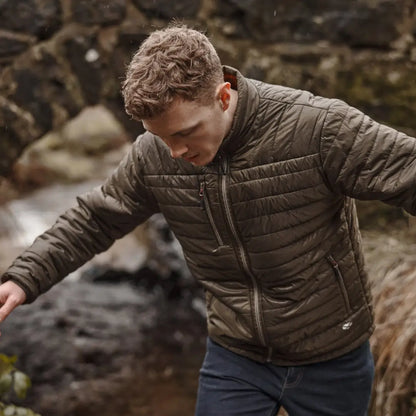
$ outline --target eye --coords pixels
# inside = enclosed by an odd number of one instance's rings
[[[199,123],[194,126],[190,127],[189,129],[183,130],[175,134],[174,136],[181,137],[187,137],[196,132],[200,127],[200,123]]]
[[[186,137],[190,135],[194,129],[189,129],[191,130],[184,131],[179,133],[179,136],[182,137]]]

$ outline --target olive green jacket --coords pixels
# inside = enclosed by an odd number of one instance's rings
[[[365,341],[373,331],[373,323],[370,290],[364,265],[355,207],[352,199],[378,199],[402,207],[412,214],[416,213],[416,140],[378,123],[341,101],[314,96],[307,92],[246,79],[232,68],[225,68],[226,77],[239,92],[238,103],[232,127],[213,162],[205,167],[196,167],[183,160],[173,160],[163,142],[148,132],[139,137],[114,174],[99,188],[78,198],[79,205],[63,214],[54,226],[40,237],[14,263],[2,278],[12,280],[24,289],[30,302],[94,255],[106,249],[118,238],[126,234],[154,213],[162,212],[181,245],[190,271],[206,290],[208,332],[213,340],[233,351],[259,361],[269,361],[281,365],[296,365],[331,359],[351,350]]]

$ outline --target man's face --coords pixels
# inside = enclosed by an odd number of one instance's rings
[[[226,111],[229,110],[229,98],[223,92],[218,94],[218,99],[213,100],[212,104],[208,105],[193,101],[184,100],[180,98],[175,99],[169,108],[159,116],[151,119],[142,120],[144,128],[157,136],[169,147],[172,158],[181,158],[196,166],[203,166],[209,164],[214,158],[221,144],[231,125],[232,116]]]

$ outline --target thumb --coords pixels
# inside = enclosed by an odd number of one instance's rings
[[[14,309],[25,301],[26,295],[22,288],[13,282],[7,281],[0,286],[0,323],[3,322]]]

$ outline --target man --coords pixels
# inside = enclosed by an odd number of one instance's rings
[[[103,186],[78,198],[78,205],[61,216],[53,227],[42,235],[18,258],[4,275],[0,293],[2,321],[18,304],[32,302],[39,295],[156,212],[162,212],[182,246],[191,272],[206,290],[208,334],[207,353],[201,370],[196,416],[226,415],[274,416],[282,405],[292,416],[365,416],[369,400],[374,368],[368,340],[374,328],[369,287],[364,267],[355,207],[351,198],[378,199],[403,207],[411,214],[416,213],[415,182],[415,139],[378,123],[341,101],[316,97],[307,92],[245,79],[236,69],[221,66],[217,53],[203,34],[185,27],[170,27],[155,32],[143,43],[129,66],[123,90],[127,112],[148,130],[136,140],[127,156]]]

